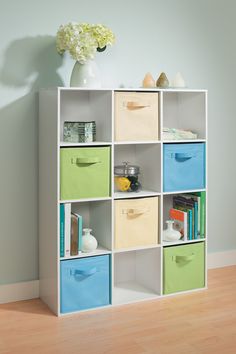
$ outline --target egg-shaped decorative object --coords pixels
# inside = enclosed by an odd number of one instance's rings
[[[151,88],[155,87],[155,81],[151,74],[151,73],[148,72],[145,76],[142,83],[142,87],[147,88]]]
[[[162,72],[156,82],[156,86],[161,88],[165,88],[169,87],[169,81],[165,73],[163,72]]]
[[[172,82],[172,87],[178,88],[182,88],[186,87],[185,81],[184,80],[180,72],[178,72],[175,76]]]

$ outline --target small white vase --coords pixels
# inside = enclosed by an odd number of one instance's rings
[[[77,60],[74,66],[71,74],[70,85],[72,87],[77,87],[100,88],[101,86],[101,76],[97,65],[95,61],[93,60],[87,60],[84,64],[80,64]]]
[[[163,231],[163,240],[166,241],[176,241],[180,239],[181,237],[181,233],[178,231],[173,229],[174,220],[168,220],[166,221],[167,225],[167,229]]]
[[[85,228],[84,230],[83,228],[84,235],[82,237],[82,252],[87,253],[95,251],[97,249],[98,243],[95,237],[92,235],[91,234],[92,229]]]

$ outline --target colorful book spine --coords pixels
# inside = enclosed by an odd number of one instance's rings
[[[83,224],[83,220],[82,216],[78,214],[78,225],[79,223],[78,228],[78,248],[79,252],[82,252],[82,236]]]
[[[205,209],[206,201],[206,192],[204,191],[200,192],[193,193],[197,196],[200,197],[200,236],[201,238],[205,238],[205,221],[206,213]]]
[[[83,219],[82,215],[76,214],[78,213],[73,213],[74,217],[76,217],[77,227],[77,249],[79,253],[82,251],[82,235],[83,223]]]
[[[188,213],[189,211],[189,240],[192,240],[193,238],[193,217],[192,213],[193,215],[193,210],[191,209],[189,209]]]
[[[198,195],[197,197],[198,209],[198,237],[200,237],[201,233],[201,199]]]
[[[185,195],[181,195],[174,197],[180,204],[182,202],[187,208],[191,208],[192,210],[192,239],[197,239],[198,237],[198,206],[196,201],[192,198],[191,198],[190,194],[183,194]]]
[[[64,232],[65,228],[65,219],[64,212],[65,214],[64,208],[64,204],[60,204],[60,257],[64,257],[65,255],[65,244],[64,246],[65,239],[64,235],[65,236]]]
[[[177,209],[172,208],[169,212],[169,215],[172,220],[174,220],[174,229],[178,230],[181,234],[184,241],[186,241],[188,236],[188,216],[187,212],[182,211]]]
[[[195,221],[194,238],[196,239],[200,238],[200,229],[201,217],[200,212],[201,208],[200,201],[200,197],[199,197],[194,194],[188,194],[183,196],[188,200],[192,200],[194,203],[194,215]]]
[[[64,204],[65,212],[65,257],[70,257],[71,243],[71,205],[70,203],[66,203]]]
[[[176,209],[182,210],[187,212],[188,214],[188,239],[191,240],[193,239],[194,233],[194,208],[192,203],[190,203],[186,202],[185,198],[184,198],[180,196],[175,196],[173,199],[173,207]]]
[[[195,225],[194,230],[194,239],[198,239],[198,204],[196,200],[194,203],[194,213],[195,221],[194,219],[195,224],[193,225]]]
[[[72,213],[71,216],[71,245],[70,254],[71,256],[75,256],[78,255],[78,219],[77,215],[76,215]]]
[[[193,239],[197,239],[198,237],[198,205],[196,201],[193,201],[193,206],[194,212],[193,216],[194,220],[193,235]]]

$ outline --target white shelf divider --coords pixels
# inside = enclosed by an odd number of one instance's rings
[[[114,199],[124,199],[137,198],[148,197],[159,196],[160,194],[160,192],[146,190],[142,190],[138,192],[114,192]]]
[[[97,249],[95,251],[87,253],[81,252],[77,255],[76,256],[64,257],[60,257],[60,260],[68,260],[82,258],[96,256],[110,254],[112,253],[112,251],[105,248],[99,245]]]
[[[196,239],[184,241],[180,240],[179,241],[171,242],[163,241],[162,245],[165,247],[177,245],[184,245],[192,243],[201,242],[205,242],[206,240],[206,238],[200,238]]]
[[[108,146],[112,145],[112,142],[103,142],[93,141],[95,142],[85,143],[78,143],[64,142],[60,142],[60,147],[85,147]]]

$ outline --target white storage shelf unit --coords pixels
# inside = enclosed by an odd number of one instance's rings
[[[163,192],[163,144],[168,142],[162,140],[162,127],[174,127],[180,129],[192,130],[198,134],[198,139],[187,141],[173,141],[169,143],[200,142],[205,143],[207,152],[207,90],[169,89],[101,89],[60,88],[47,89],[40,91],[39,144],[39,224],[40,266],[40,297],[51,309],[56,315],[61,315],[60,306],[60,263],[62,259],[60,255],[60,203],[67,202],[60,200],[60,149],[65,147],[98,146],[111,146],[111,191],[109,196],[104,198],[92,198],[81,200],[69,200],[72,210],[81,214],[84,220],[84,227],[91,227],[94,231],[99,245],[98,249],[91,254],[81,254],[70,259],[107,254],[111,257],[110,269],[111,281],[111,305],[118,305],[166,296],[163,292],[163,256],[164,248],[175,245],[202,241],[205,245],[205,260],[207,249],[207,219],[204,239],[183,242],[167,243],[162,240],[163,229],[174,194],[178,194],[185,191]],[[157,196],[159,201],[158,230],[158,241],[156,245],[120,250],[114,249],[114,211],[116,199],[151,197]],[[158,94],[159,116],[158,124],[159,138],[155,140],[141,141],[115,141],[115,129],[114,98],[116,92],[150,92]],[[142,185],[142,190],[138,192],[117,192],[114,187],[114,166],[124,161],[128,161],[132,164],[139,165],[141,170],[140,180]],[[92,143],[69,143],[63,142],[63,127],[64,121],[92,121],[96,121],[97,133],[96,141]],[[205,287],[207,286],[206,265],[205,261]],[[207,192],[207,183],[203,190]]]

